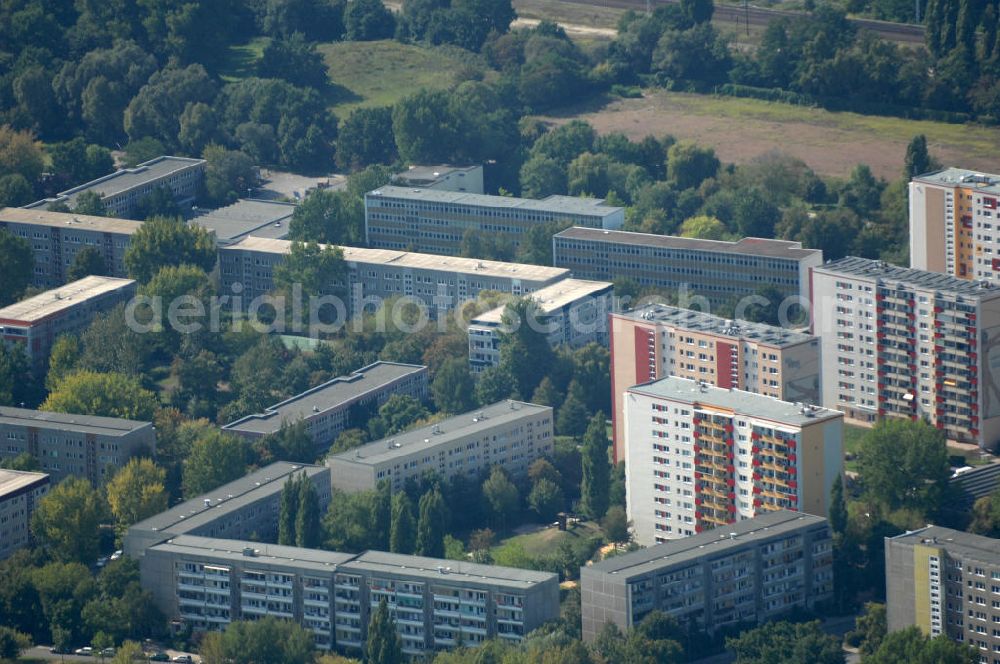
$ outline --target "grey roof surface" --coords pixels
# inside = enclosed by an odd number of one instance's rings
[[[936,544],[945,547],[949,552],[956,553],[982,561],[1000,565],[1000,540],[938,526],[929,526],[890,538],[895,541],[912,545],[925,544],[932,545]]]
[[[826,523],[826,519],[813,515],[785,510],[779,510],[679,539],[666,542],[632,552],[612,557],[585,568],[594,572],[629,577],[643,575],[667,566],[686,563],[706,557],[725,553],[753,541],[786,534],[797,529]]]
[[[965,496],[967,507],[971,505],[977,499],[991,494],[1000,487],[1000,463],[994,463],[978,467],[953,477],[949,482],[954,486],[958,487]]]
[[[790,425],[802,426],[843,416],[842,412],[814,406],[810,407],[808,416],[801,411],[803,407],[790,402],[783,401],[773,397],[734,389],[724,389],[705,384],[699,385],[698,381],[680,377],[670,376],[629,388],[628,392],[643,394],[727,409],[750,416],[769,420]]]
[[[93,216],[74,213],[53,212],[43,209],[14,208],[8,207],[0,210],[0,222],[56,227],[67,230],[82,230],[95,232],[118,233],[129,235],[133,234],[142,226],[142,222],[112,217]]]
[[[919,175],[912,179],[916,182],[924,182],[941,185],[960,185],[966,187],[974,187],[983,192],[1000,195],[1000,175],[986,173],[959,168],[951,167],[937,171]]]
[[[0,469],[0,498],[39,483],[43,483],[49,477],[46,473],[9,470],[5,469]]]
[[[814,272],[833,274],[840,274],[872,280],[879,280],[902,283],[911,288],[952,292],[959,294],[978,298],[987,296],[992,297],[1000,294],[1000,288],[990,282],[965,280],[946,274],[896,266],[883,261],[849,256],[813,268]]]
[[[338,566],[355,558],[358,555],[331,551],[229,539],[213,538],[188,535],[181,535],[149,548],[154,550],[204,558],[209,557],[219,560],[238,562],[246,566],[255,564],[266,565],[279,565],[303,569],[330,572]],[[246,548],[254,549],[254,555],[250,556],[243,554]]]
[[[527,589],[539,583],[557,579],[556,575],[551,573],[450,560],[375,551],[366,551],[344,566],[350,569],[363,569],[373,573],[396,573],[444,582],[461,583],[465,582],[490,583],[521,589]]]
[[[410,375],[426,371],[425,366],[379,361],[362,368],[347,376],[338,377],[267,408],[264,413],[250,415],[225,425],[224,430],[266,434],[278,431],[283,421],[293,422],[298,419],[319,414],[335,408]]]
[[[326,471],[326,467],[303,464],[294,464],[286,462],[276,462],[238,479],[151,517],[132,526],[129,530],[165,531],[180,534],[204,525],[232,511],[237,510],[266,496],[281,491],[286,477],[293,472],[303,471],[311,478],[317,474]],[[204,503],[210,501],[208,506]]]
[[[486,208],[514,208],[532,211],[586,215],[607,216],[623,210],[623,208],[606,205],[603,199],[583,198],[564,196],[553,196],[540,200],[419,188],[410,188],[387,185],[368,193],[365,197],[389,197],[412,200],[464,205]]]
[[[436,182],[452,174],[473,172],[482,166],[459,166],[442,164],[440,165],[415,165],[393,176],[393,181],[402,184],[410,184],[410,186],[425,186]]]
[[[83,278],[43,292],[0,309],[0,319],[13,320],[29,323],[36,323],[63,311],[77,306],[99,296],[129,288],[136,284],[135,280],[93,275]]]
[[[105,197],[112,196],[161,178],[167,177],[173,173],[197,164],[204,164],[205,160],[171,156],[161,156],[131,168],[121,169],[97,179],[77,186],[58,194],[55,200],[63,200],[73,207],[78,196],[87,191],[94,191]],[[53,201],[49,199],[45,199],[31,204],[28,208],[44,207]]]
[[[551,407],[518,401],[506,400],[440,421],[434,424],[399,433],[378,441],[371,442],[351,450],[328,457],[361,465],[374,465],[391,460],[398,456],[430,449],[473,434],[516,421],[526,416],[551,411]]]
[[[536,302],[542,314],[552,314],[558,312],[564,308],[582,301],[593,300],[613,291],[613,284],[609,282],[582,280],[570,278],[561,280],[530,293],[527,297]],[[471,321],[471,325],[484,325],[499,326],[502,322],[502,318],[507,306],[506,303],[477,316]]]
[[[781,347],[786,347],[819,339],[818,337],[799,331],[739,319],[732,320],[702,312],[665,305],[652,304],[627,313],[613,314],[617,317],[676,326],[695,331],[712,333],[736,339],[746,339]]]
[[[218,242],[228,243],[247,236],[283,239],[288,235],[290,221],[296,206],[291,203],[253,199],[242,199],[228,206],[205,212],[192,218],[188,223],[202,227],[215,233]]]
[[[735,242],[698,239],[624,231],[608,230],[580,227],[572,227],[558,233],[553,237],[562,239],[607,242],[619,244],[647,246],[661,248],[720,253],[738,254],[797,260],[820,254],[822,250],[814,249],[804,249],[800,242],[748,237]]]
[[[144,427],[150,426],[151,422],[88,415],[70,414],[0,406],[0,425],[6,425],[64,430],[108,436],[120,436]]]

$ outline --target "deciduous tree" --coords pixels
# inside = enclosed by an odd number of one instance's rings
[[[93,488],[87,480],[71,476],[54,487],[36,505],[31,524],[32,533],[49,553],[57,560],[65,562],[77,562],[87,565],[93,564],[97,559],[99,541],[98,530],[106,513],[107,507],[98,491]]]

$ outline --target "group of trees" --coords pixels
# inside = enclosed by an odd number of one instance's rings
[[[320,509],[316,488],[304,472],[299,475],[290,475],[284,484],[280,500],[278,544],[310,548],[316,548],[320,542]]]

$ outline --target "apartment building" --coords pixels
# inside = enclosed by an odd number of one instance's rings
[[[995,348],[1000,330],[1000,288],[984,281],[973,282],[945,274],[897,267],[879,261],[847,257],[813,269],[813,332],[821,338],[822,387],[823,405],[843,411],[848,419],[868,426],[883,417],[925,418],[945,433],[948,439],[988,448],[1000,441],[1000,377]]]
[[[44,209],[55,203],[64,203],[72,209],[76,207],[79,196],[87,191],[101,195],[108,217],[131,217],[143,201],[155,191],[161,188],[168,188],[179,206],[188,206],[194,201],[198,187],[204,176],[206,160],[171,156],[161,156],[131,168],[124,168],[92,181],[76,186],[51,198],[40,200],[26,207],[30,209]]]
[[[694,299],[691,305],[700,304],[701,309],[733,304],[741,298],[754,295],[765,286],[774,287],[786,298],[807,300],[809,269],[823,263],[821,250],[804,249],[799,242],[746,237],[736,242],[706,240],[620,231],[609,231],[598,228],[569,228],[553,236],[553,265],[571,270],[574,278],[607,281],[627,279],[644,288],[680,291],[682,296]]]
[[[748,391],[792,402],[820,404],[820,347],[818,338],[799,331],[741,320],[726,319],[698,311],[663,305],[648,305],[632,311],[611,315],[611,369],[613,433],[616,459],[622,460],[623,421],[621,416],[624,393],[631,386],[670,376],[701,380],[711,385]]]
[[[1000,211],[997,204],[1000,199],[1000,175],[986,174],[959,168],[948,168],[943,170],[918,176],[912,179],[909,188],[910,264],[913,268],[943,273],[967,280],[987,280],[996,283],[1000,277]]]
[[[0,458],[12,458],[26,453],[35,458],[54,484],[70,476],[86,478],[96,486],[105,482],[132,458],[138,456],[154,457],[156,448],[155,432],[152,423],[115,418],[41,411],[20,408],[0,407]]]
[[[766,621],[796,610],[808,610],[833,598],[833,555],[832,538],[825,518],[782,510],[762,515],[721,528],[610,558],[580,569],[583,640],[593,642],[606,623],[616,624],[623,631],[641,622],[652,611],[659,610],[681,622],[712,633],[721,628]]]
[[[366,243],[373,248],[413,251],[454,256],[459,254],[463,236],[470,231],[481,232],[507,241],[516,249],[527,232],[538,225],[556,222],[601,229],[619,229],[624,222],[624,209],[606,204],[602,199],[553,196],[538,200],[421,188],[412,188],[389,185],[365,195]]]
[[[511,400],[496,403],[471,412],[449,418],[435,424],[399,433],[389,438],[369,443],[353,450],[330,456],[326,459],[333,488],[350,492],[374,489],[383,480],[389,481],[394,492],[403,489],[407,480],[432,473],[444,480],[462,474],[474,481],[495,466],[500,466],[516,477],[526,475],[528,467],[538,458],[551,454],[553,447],[553,411],[551,407]]]
[[[348,270],[347,283],[331,284],[331,291],[346,293],[345,307],[347,315],[377,308],[385,299],[403,297],[423,303],[431,316],[448,311],[477,296],[481,291],[495,291],[518,296],[532,293],[568,276],[568,270],[550,267],[366,248],[342,247]],[[273,270],[291,250],[291,241],[249,237],[219,251],[220,279],[223,293],[239,293],[246,308],[251,300],[274,290]]]
[[[48,474],[0,469],[0,561],[5,560],[18,550],[30,545],[32,540],[30,526],[32,515],[38,502],[48,492],[50,481]]]
[[[475,646],[492,637],[519,643],[529,631],[559,616],[558,578],[555,574],[373,551],[351,554],[233,540],[182,535],[148,548],[140,566],[143,587],[151,591],[156,604],[167,616],[176,617],[196,631],[218,630],[235,620],[256,620],[268,615],[295,621],[313,633],[316,645],[321,650],[337,649],[355,655],[364,649],[370,616],[384,598],[390,609],[406,655],[418,658],[438,650],[460,645]]]
[[[322,466],[276,462],[255,471],[131,526],[124,537],[123,549],[126,555],[138,559],[147,554],[150,547],[186,535],[208,538],[261,541],[277,540],[281,493],[285,482],[291,475],[304,474],[316,489],[321,514],[326,510],[331,494],[328,469]]]
[[[465,166],[443,165],[414,165],[404,171],[393,176],[392,185],[411,188],[418,187],[436,190],[477,194],[484,194],[484,174],[482,165]]]
[[[683,378],[669,377],[630,388],[624,399],[624,457],[626,465],[627,510],[637,543],[645,546],[685,537],[716,527],[728,528],[731,524],[776,510],[792,510],[825,517],[828,513],[829,493],[843,466],[843,416],[840,412],[782,401],[776,398],[733,389],[725,389]]]
[[[916,625],[931,638],[942,634],[975,649],[981,664],[1000,664],[1000,540],[936,526],[927,527],[885,539],[887,614],[889,632]]]
[[[608,346],[608,316],[615,308],[613,283],[565,279],[533,292],[529,297],[537,303],[539,314],[535,320],[519,321],[520,325],[532,325],[545,334],[551,346],[565,345],[575,348],[594,342]],[[503,325],[504,304],[472,319],[468,327],[470,367],[475,374],[489,367],[498,365],[500,361],[500,335]]]
[[[100,251],[110,276],[122,278],[128,276],[124,263],[124,255],[131,241],[131,237],[141,226],[141,222],[108,217],[100,217],[68,213],[51,212],[41,209],[8,208],[0,209],[0,228],[26,240],[32,246],[34,257],[32,285],[41,288],[51,288],[65,284],[69,269],[73,264],[77,253],[88,246]]]
[[[277,433],[283,425],[303,421],[318,454],[325,452],[343,430],[362,424],[354,421],[358,413],[372,413],[394,394],[408,395],[424,402],[428,396],[428,383],[427,368],[423,366],[380,361],[364,367],[347,376],[338,377],[268,408],[262,413],[249,415],[223,426],[222,430],[253,440]]]
[[[130,300],[135,295],[136,285],[135,280],[98,276],[88,276],[81,279],[31,297],[0,309],[0,339],[9,344],[17,344],[23,348],[34,371],[39,375],[43,375],[47,369],[51,348],[60,334],[76,335],[88,326],[96,316]]]

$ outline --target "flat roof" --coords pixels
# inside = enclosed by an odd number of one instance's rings
[[[592,281],[568,278],[539,289],[526,296],[537,303],[541,312],[547,314],[555,313],[567,306],[588,298],[592,298],[605,294],[613,289],[613,284],[609,282]],[[502,305],[475,317],[470,323],[475,324],[497,325],[501,324],[506,305]]]
[[[612,315],[621,318],[653,323],[660,323],[680,327],[688,330],[709,333],[734,339],[750,340],[782,348],[817,340],[816,336],[799,331],[740,319],[728,319],[698,311],[665,305],[652,304],[626,313],[617,313]]]
[[[931,546],[937,545],[942,546],[951,551],[986,562],[994,564],[1000,564],[1000,539],[996,539],[943,527],[930,525],[926,527],[890,538],[891,540],[913,545],[925,544]]]
[[[374,249],[342,246],[346,263],[380,265],[411,269],[431,270],[500,278],[514,278],[523,280],[544,282],[563,278],[569,275],[569,269],[553,267],[427,254],[384,249]],[[291,250],[292,241],[254,237],[250,236],[220,250],[241,250],[280,254],[288,254]]]
[[[421,184],[432,184],[446,178],[452,174],[467,173],[482,169],[482,165],[460,166],[442,164],[440,165],[410,165],[408,169],[393,176],[393,182],[405,184],[412,182],[411,186],[421,186]]]
[[[849,256],[813,268],[814,272],[848,275],[875,281],[899,282],[909,287],[918,289],[953,292],[958,294],[977,298],[1000,295],[1000,288],[988,281],[974,281],[962,279],[946,274],[896,266],[883,261]]]
[[[7,207],[0,210],[0,223],[23,224],[43,226],[72,230],[84,230],[96,232],[115,233],[130,235],[134,233],[142,226],[142,222],[112,217],[95,216],[72,213],[53,212],[39,208],[32,209]]]
[[[327,471],[325,467],[306,464],[294,464],[287,462],[275,462],[234,481],[178,505],[131,526],[129,530],[185,533],[197,528],[265,497],[281,491],[286,477],[295,472],[303,471],[311,478],[320,473]]]
[[[235,562],[248,566],[255,564],[266,565],[274,565],[326,572],[334,571],[336,567],[357,557],[357,555],[324,550],[237,540],[186,535],[181,535],[153,546],[149,550],[163,551],[179,555]],[[253,550],[253,555],[247,555],[243,552],[247,549]]]
[[[692,562],[718,554],[722,555],[753,542],[772,537],[785,535],[800,529],[825,524],[825,518],[798,512],[778,510],[679,539],[665,542],[643,549],[609,558],[583,569],[594,572],[612,575],[620,574],[626,578],[648,574],[668,566]]]
[[[940,170],[915,176],[913,182],[922,182],[939,185],[945,185],[971,187],[986,193],[1000,195],[1000,175],[986,173],[960,168],[951,167]]]
[[[54,201],[65,201],[72,207],[79,195],[87,191],[94,191],[104,197],[113,196],[156,180],[167,177],[176,172],[195,165],[204,164],[206,160],[172,156],[160,156],[131,168],[122,169],[59,193],[54,199],[44,199],[31,204],[28,208],[44,207]]]
[[[434,424],[410,430],[328,457],[340,461],[369,466],[389,461],[397,457],[435,448],[440,445],[447,445],[455,440],[519,420],[527,416],[540,414],[546,411],[552,411],[551,407],[513,400],[505,400],[459,415],[448,418]]]
[[[382,573],[391,573],[422,578],[426,580],[460,584],[465,583],[490,583],[525,590],[538,584],[558,579],[557,575],[552,573],[459,561],[367,550],[346,564],[346,568],[364,570],[375,574]]]
[[[518,209],[551,213],[561,213],[604,217],[621,212],[625,208],[607,205],[603,199],[574,197],[553,195],[541,200],[421,188],[404,187],[387,185],[366,194],[366,199],[383,197],[492,208]]]
[[[297,419],[328,411],[405,377],[427,371],[425,366],[379,361],[361,368],[346,376],[340,376],[267,408],[263,413],[249,415],[225,425],[223,430],[255,433],[264,435],[278,431],[284,421],[293,422]]]
[[[805,406],[781,400],[773,397],[740,390],[715,387],[698,381],[674,376],[670,376],[628,388],[629,392],[664,398],[726,410],[793,426],[804,426],[814,423],[844,417],[842,412],[815,406]]]
[[[190,219],[188,223],[199,226],[215,233],[218,242],[228,243],[248,235],[267,238],[282,239],[288,236],[290,220],[296,207],[293,203],[255,199],[241,199],[231,205],[213,210],[206,211]]]
[[[8,407],[0,407],[0,425],[42,428],[64,430],[108,436],[122,436],[137,430],[151,426],[151,422],[89,415],[73,414]]]
[[[58,313],[74,307],[102,295],[128,288],[136,283],[135,280],[92,275],[47,291],[0,309],[0,320],[18,321],[30,324],[38,322]]]
[[[39,483],[45,482],[49,477],[46,473],[0,469],[0,498],[1,498],[20,491]]]
[[[704,252],[738,254],[798,260],[821,254],[820,249],[805,249],[800,242],[750,237],[746,237],[734,242],[726,241],[697,239],[672,236],[581,227],[572,227],[558,233],[553,237],[570,240],[597,241],[621,244]]]

